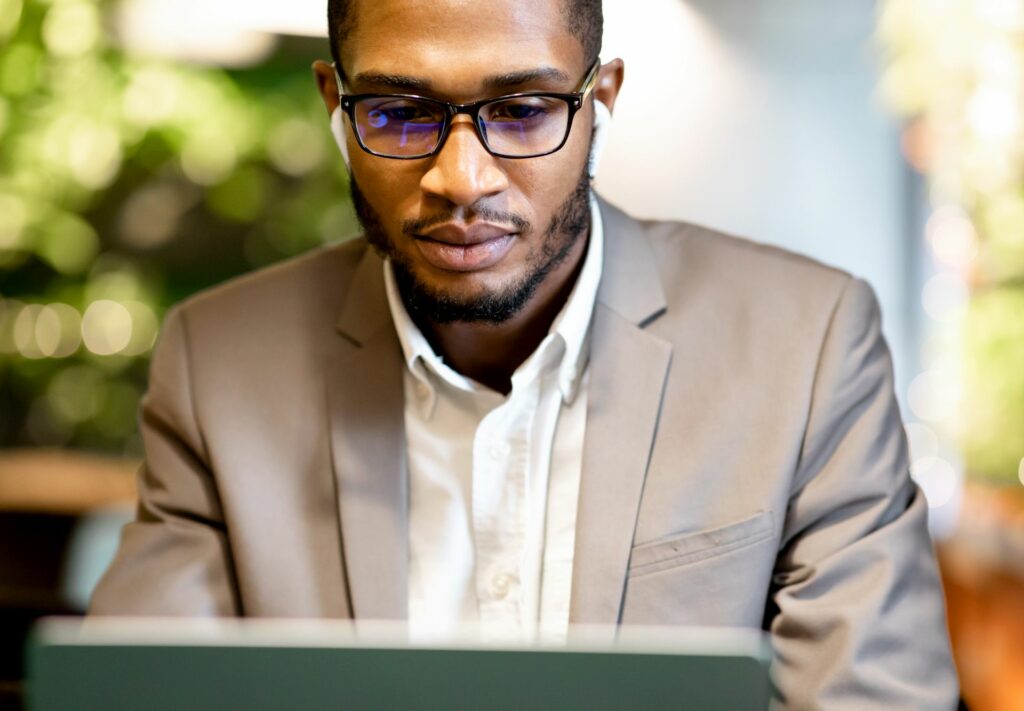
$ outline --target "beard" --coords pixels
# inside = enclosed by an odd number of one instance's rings
[[[549,274],[565,260],[578,240],[590,231],[590,182],[586,163],[574,189],[555,212],[544,233],[539,250],[527,257],[527,271],[520,278],[498,289],[469,297],[461,297],[430,286],[417,277],[411,260],[398,250],[384,229],[379,215],[366,199],[350,170],[350,190],[356,214],[363,228],[366,239],[381,257],[391,259],[397,284],[406,308],[415,321],[419,316],[435,323],[469,322],[499,324],[510,319],[523,309]],[[533,224],[518,215],[481,208],[472,210],[472,216],[487,221],[514,226],[521,237],[534,232]],[[403,222],[402,232],[411,239],[430,226],[445,223],[451,219],[450,213]]]

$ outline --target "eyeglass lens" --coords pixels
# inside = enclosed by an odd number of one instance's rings
[[[354,114],[356,129],[364,146],[376,154],[400,157],[422,156],[432,153],[440,140],[448,112],[444,106],[433,102],[404,97],[373,97],[356,102]],[[568,103],[558,98],[539,96],[525,96],[498,100],[482,106],[479,113],[479,126],[481,137],[492,152],[510,156],[528,156],[546,153],[556,149],[566,137],[570,112]]]

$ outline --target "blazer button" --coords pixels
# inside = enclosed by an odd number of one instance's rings
[[[501,441],[495,441],[489,448],[489,454],[492,460],[496,461],[500,461],[504,459],[509,455],[511,448],[507,442]]]
[[[514,577],[508,574],[503,573],[494,576],[491,581],[490,590],[493,597],[500,600],[508,596],[514,582]]]

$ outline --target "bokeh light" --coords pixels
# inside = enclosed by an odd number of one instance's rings
[[[157,337],[159,326],[158,320],[152,309],[143,302],[131,300],[124,303],[123,305],[129,315],[131,323],[131,332],[127,343],[119,352],[126,356],[138,356],[146,353],[152,349]]]
[[[37,304],[29,304],[21,308],[14,321],[13,328],[13,339],[16,350],[22,357],[30,359],[37,359],[45,357],[36,339],[36,330],[37,320],[44,307]]]
[[[156,65],[139,67],[133,73],[122,99],[125,118],[129,121],[142,127],[149,127],[170,119],[179,109],[179,101],[183,100],[186,88],[181,80],[180,74],[165,66]]]
[[[38,255],[49,263],[57,272],[68,275],[81,273],[90,267],[99,250],[99,239],[94,228],[86,221],[71,213],[52,214],[38,234],[36,249]]]
[[[61,322],[57,311],[51,306],[44,306],[37,315],[35,325],[35,341],[40,351],[44,356],[51,357],[56,353],[61,341]]]
[[[42,345],[44,341],[38,332],[39,326],[37,321],[37,338],[40,342],[40,348],[49,355],[56,358],[64,358],[73,355],[78,349],[81,344],[81,315],[77,310],[69,305],[61,303],[52,303],[46,306],[43,313],[49,315],[49,335],[46,346]]]
[[[24,200],[14,195],[0,193],[0,250],[15,249],[20,245],[24,229],[28,222],[28,211]]]
[[[0,40],[6,39],[12,33],[19,23],[23,6],[21,0],[0,0]]]
[[[912,462],[921,458],[937,456],[939,449],[939,442],[938,437],[934,430],[926,425],[920,423],[910,422],[905,425]]]
[[[64,369],[52,379],[47,390],[47,401],[51,410],[67,423],[78,424],[89,420],[99,414],[103,407],[106,395],[107,379],[97,367],[88,365],[75,365]]]
[[[87,349],[96,355],[111,355],[123,351],[131,342],[133,325],[131,315],[127,308],[119,302],[104,299],[92,302],[85,311],[82,321],[82,340]]]
[[[187,210],[191,208],[197,200],[196,194],[180,182],[166,181],[157,181],[141,187],[127,198],[122,208],[119,223],[119,233],[126,244],[141,250],[148,250],[160,247],[170,241],[175,235]]]
[[[95,48],[101,39],[102,26],[98,7],[92,2],[69,0],[63,0],[52,5],[46,14],[42,27],[42,37],[48,51],[56,57],[77,57]]]
[[[306,175],[321,165],[327,157],[327,146],[322,136],[310,122],[302,118],[292,117],[278,124],[270,134],[267,146],[268,153],[275,166],[284,173],[295,176]]]
[[[258,3],[236,3],[213,4],[199,0],[179,0],[173,3],[159,0],[126,0],[119,5],[116,21],[118,32],[127,50],[133,55],[145,57],[161,57],[227,66],[249,66],[267,58],[275,46],[275,39],[272,35],[239,27],[237,14],[245,14],[245,6]],[[203,22],[194,22],[195,17],[201,17]]]
[[[14,337],[14,325],[24,305],[15,300],[0,298],[0,354],[7,355],[13,354],[17,352],[17,348]]]
[[[920,374],[912,380],[908,390],[908,404],[913,413],[922,420],[948,429],[954,426],[961,402],[962,396],[957,374],[942,369],[933,369]]]
[[[114,127],[83,120],[74,123],[66,137],[67,165],[72,176],[85,187],[96,189],[106,187],[115,177],[120,166],[122,157],[120,137]]]
[[[969,290],[966,282],[959,276],[949,273],[939,273],[929,279],[924,286],[922,293],[922,305],[925,311],[929,316],[937,321],[947,321],[962,315],[969,298]]]
[[[921,488],[924,493],[930,508],[939,508],[949,503],[957,490],[959,477],[952,464],[941,457],[933,456],[920,458],[911,465],[911,475]]]
[[[189,134],[185,141],[181,155],[181,167],[186,176],[198,185],[209,186],[224,180],[236,167],[238,159],[238,151],[229,136],[211,130],[199,131]]]
[[[979,251],[978,238],[976,230],[968,215],[961,208],[954,206],[945,206],[934,211],[926,226],[926,235],[933,252],[940,263],[953,268],[962,269],[975,259]]]

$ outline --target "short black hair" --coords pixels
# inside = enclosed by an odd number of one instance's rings
[[[603,19],[602,0],[560,0],[563,5],[563,13],[569,32],[580,40],[584,52],[585,66],[589,67],[598,57],[601,49],[603,29]],[[340,47],[352,30],[355,23],[354,0],[328,0],[328,26],[331,55],[337,67],[341,70]]]

